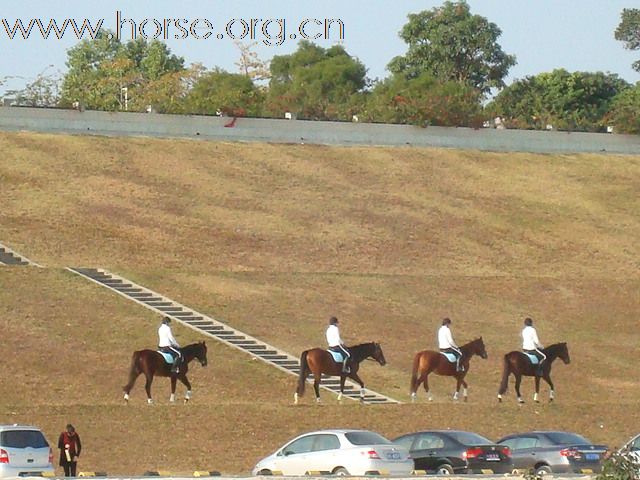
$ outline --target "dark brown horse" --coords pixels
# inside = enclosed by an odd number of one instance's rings
[[[320,348],[315,348],[302,352],[300,359],[300,367],[297,390],[294,396],[295,403],[298,403],[300,397],[304,394],[307,376],[311,373],[314,377],[314,387],[316,398],[316,403],[320,401],[319,385],[323,374],[330,376],[340,376],[340,393],[337,400],[341,400],[344,390],[345,381],[347,377],[352,379],[358,383],[361,387],[360,398],[362,402],[364,395],[364,383],[358,375],[359,366],[362,361],[368,358],[375,359],[382,367],[387,363],[379,343],[373,342],[369,342],[351,347],[347,347],[351,355],[350,364],[350,374],[342,373],[342,363],[335,362],[334,358],[327,350]]]
[[[154,376],[170,377],[171,381],[171,392],[170,401],[175,402],[175,393],[177,380],[179,380],[186,386],[185,403],[191,398],[191,385],[186,375],[188,371],[188,365],[194,358],[198,359],[203,367],[207,365],[207,348],[205,342],[199,342],[194,344],[188,345],[181,349],[183,357],[183,363],[181,364],[179,373],[171,373],[171,365],[166,362],[164,358],[159,352],[147,349],[133,352],[128,384],[123,387],[125,401],[129,402],[129,394],[137,378],[140,374],[144,374],[146,379],[145,388],[147,395],[149,404],[153,403],[151,395],[151,387]]]
[[[417,389],[424,381],[424,388],[428,396],[428,400],[431,401],[432,397],[429,390],[428,379],[428,375],[433,372],[438,375],[455,377],[457,384],[453,399],[458,400],[460,387],[463,386],[463,400],[467,401],[467,389],[468,385],[464,379],[468,372],[470,367],[470,361],[473,356],[477,355],[484,359],[488,357],[482,337],[481,337],[459,347],[462,354],[460,361],[460,365],[464,371],[457,371],[456,363],[450,362],[441,352],[426,350],[417,353],[414,358],[411,382],[410,393],[412,401],[415,401]]]
[[[541,350],[547,356],[539,370],[538,365],[533,365],[527,355],[519,351],[514,351],[510,352],[504,356],[504,364],[502,380],[500,386],[498,396],[498,401],[502,402],[502,396],[507,391],[508,385],[509,375],[513,374],[515,378],[515,387],[518,403],[524,403],[520,393],[521,376],[531,376],[535,377],[535,388],[534,401],[538,403],[538,398],[540,383],[540,378],[544,379],[550,387],[550,402],[554,400],[554,386],[550,376],[550,373],[553,361],[557,358],[562,359],[565,364],[570,364],[570,358],[568,348],[566,343],[558,343]]]

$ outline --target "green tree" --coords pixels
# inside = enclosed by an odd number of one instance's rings
[[[621,21],[615,32],[615,39],[624,42],[626,48],[630,50],[636,50],[640,49],[640,9],[623,9],[621,16]],[[640,60],[633,63],[633,67],[635,70],[640,72]]]
[[[131,106],[136,105],[136,96],[143,93],[150,83],[158,80],[164,75],[184,71],[184,60],[172,54],[164,44],[156,40],[150,42],[140,39],[124,44],[108,31],[101,31],[95,40],[83,40],[67,51],[67,63],[68,71],[63,79],[61,101],[64,106],[78,101],[87,108],[103,110],[116,110],[125,108],[125,102]]]
[[[185,101],[185,108],[189,113],[215,115],[220,113],[231,116],[255,116],[259,114],[262,108],[263,96],[261,92],[246,75],[229,73],[220,69],[215,69],[201,75],[194,84]]]
[[[545,129],[548,124],[557,129],[585,131],[603,131],[606,126],[605,116],[611,107],[614,97],[630,86],[628,83],[614,74],[598,72],[569,72],[563,69],[558,69],[551,72],[540,74],[516,81],[501,91],[487,107],[487,111],[504,118],[508,126],[518,128]]]
[[[469,86],[452,81],[446,82],[441,82],[437,80],[428,73],[424,73],[417,77],[410,79],[399,76],[391,77],[377,84],[368,98],[364,112],[360,115],[363,120],[374,122],[412,124],[422,126],[434,125],[445,126],[476,126],[480,121],[481,108],[480,99],[481,95],[479,91]]]
[[[304,118],[321,120],[350,119],[351,115],[344,106],[352,104],[354,94],[362,91],[367,84],[366,75],[366,67],[356,58],[349,55],[342,46],[335,46],[325,49],[303,40],[294,54],[273,57],[270,66],[271,78],[269,86],[268,109],[272,115],[280,117],[286,111],[293,112]]]
[[[497,42],[502,32],[497,26],[481,16],[472,14],[468,4],[464,1],[453,2],[447,1],[443,6],[408,16],[408,23],[401,29],[400,36],[408,45],[407,55],[395,57],[387,66],[393,74],[402,75],[410,79],[426,73],[443,82],[454,81],[468,85],[486,94],[493,87],[501,88],[510,68],[517,63],[515,57],[505,53]]]
[[[613,124],[616,132],[625,133],[640,134],[640,81],[636,85],[623,91],[616,96],[613,100],[610,112],[607,116],[607,122]]]

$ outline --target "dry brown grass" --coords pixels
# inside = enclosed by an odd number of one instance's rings
[[[186,472],[197,467],[239,474],[290,436],[315,427],[360,426],[391,436],[421,428],[466,428],[493,437],[528,428],[559,428],[580,431],[595,440],[617,445],[636,431],[638,386],[634,360],[638,352],[637,313],[640,309],[640,253],[636,242],[640,232],[640,158],[627,156],[498,154],[410,148],[385,149],[233,144],[147,139],[119,139],[0,133],[0,240],[49,269],[0,269],[0,317],[4,372],[0,387],[0,422],[22,421],[41,425],[52,440],[67,421],[75,422],[87,445],[82,467],[132,475],[156,467]],[[381,339],[389,364],[384,368],[366,363],[363,376],[369,387],[406,401],[412,353],[432,346],[441,316],[451,316],[459,343],[483,334],[491,358],[472,362],[469,404],[454,405],[445,396],[453,389],[450,380],[433,378],[434,404],[364,407],[348,403],[337,407],[328,393],[323,407],[289,405],[296,380],[211,341],[208,369],[193,368],[194,404],[167,406],[168,382],[160,379],[154,390],[159,405],[144,406],[141,385],[136,386],[133,405],[122,406],[120,394],[132,350],[153,345],[158,317],[61,269],[65,266],[100,266],[115,271],[295,354],[323,342],[323,329],[331,313],[341,317],[343,334],[352,343]],[[512,395],[499,407],[494,403],[503,352],[517,348],[522,317],[532,315],[545,342],[569,341],[573,364],[554,367],[558,404],[516,407]],[[200,338],[188,329],[176,332],[183,343]],[[523,385],[528,399],[533,386]]]

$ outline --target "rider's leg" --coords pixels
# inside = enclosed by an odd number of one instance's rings
[[[174,360],[174,362],[171,371],[173,373],[179,373],[182,361],[182,356],[181,352],[177,349],[173,347],[169,347],[174,354],[175,355]]]
[[[342,369],[343,373],[350,373],[349,361],[350,359],[350,354],[345,347],[341,345],[342,346],[338,346],[343,354],[343,364]]]
[[[546,359],[546,355],[540,350],[538,349],[534,349],[538,356],[539,360],[539,361],[537,369],[537,373],[540,377],[543,373],[543,363]]]
[[[460,372],[464,371],[464,367],[460,364],[461,356],[462,358],[462,353],[459,349],[455,348],[453,348],[451,349],[455,352],[456,360],[456,370]]]

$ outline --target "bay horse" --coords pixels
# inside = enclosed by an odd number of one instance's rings
[[[540,383],[540,378],[543,378],[550,387],[550,402],[554,401],[554,386],[550,376],[552,364],[556,358],[560,358],[566,364],[570,364],[570,358],[567,343],[555,343],[541,350],[547,357],[542,364],[541,372],[538,371],[538,365],[533,365],[527,355],[520,351],[513,351],[508,353],[504,356],[503,373],[498,395],[498,401],[502,402],[502,396],[507,391],[508,385],[509,375],[513,374],[515,378],[515,387],[518,403],[524,403],[520,393],[521,376],[531,376],[535,377],[535,388],[534,401],[538,403],[538,398]]]
[[[187,378],[188,364],[196,357],[204,368],[207,364],[207,348],[205,342],[203,341],[197,343],[191,344],[180,349],[183,356],[183,363],[181,364],[179,373],[171,373],[171,366],[158,351],[146,349],[133,352],[130,370],[128,384],[123,387],[125,401],[128,402],[130,397],[129,394],[136,380],[140,374],[144,374],[146,379],[145,388],[147,395],[147,401],[149,404],[153,403],[151,395],[151,387],[154,376],[166,377],[170,377],[171,381],[171,391],[170,402],[175,402],[175,394],[177,379],[186,386],[185,403],[188,402],[192,395],[190,382]]]
[[[344,391],[344,385],[347,377],[353,379],[361,386],[360,397],[362,403],[365,394],[364,389],[364,383],[358,375],[359,366],[362,361],[368,358],[372,358],[382,366],[387,363],[382,350],[380,344],[376,342],[370,342],[351,347],[347,347],[351,355],[349,363],[350,367],[350,373],[343,373],[342,368],[342,362],[338,363],[334,360],[333,356],[326,350],[321,348],[315,348],[303,351],[300,358],[300,368],[297,389],[294,395],[294,403],[297,404],[300,396],[304,395],[307,376],[312,373],[314,380],[314,387],[316,398],[316,402],[320,402],[320,397],[319,386],[323,374],[330,376],[340,376],[340,393],[337,400],[341,401]]]
[[[411,400],[415,403],[417,390],[424,381],[424,388],[428,396],[429,401],[433,400],[428,383],[428,374],[433,373],[443,376],[451,376],[455,377],[457,383],[453,399],[458,401],[460,388],[463,385],[463,398],[466,402],[468,395],[467,390],[468,386],[465,379],[470,367],[470,361],[473,356],[477,355],[484,359],[488,358],[482,336],[461,346],[460,349],[462,355],[459,362],[464,371],[457,371],[457,367],[455,362],[450,362],[441,352],[437,351],[425,350],[417,353],[414,358],[410,390]]]

